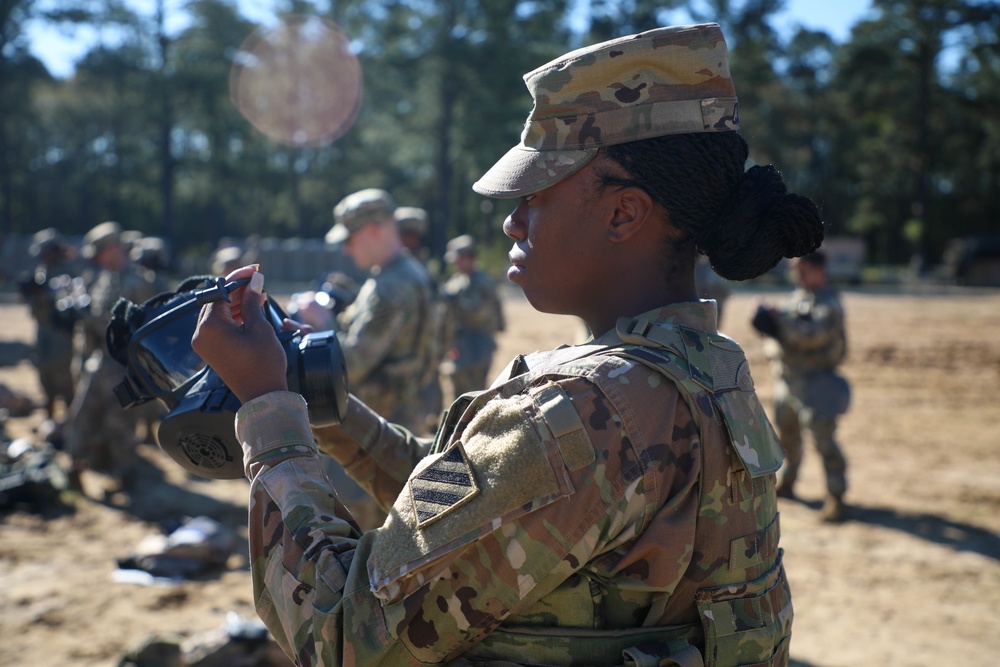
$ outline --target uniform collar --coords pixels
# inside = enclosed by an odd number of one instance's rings
[[[681,326],[690,329],[707,333],[717,333],[718,323],[716,302],[712,299],[695,301],[674,303],[651,310],[634,317],[619,317],[615,328],[594,339],[593,343],[603,345],[617,345],[622,343],[619,331],[632,331],[642,326],[663,325]]]

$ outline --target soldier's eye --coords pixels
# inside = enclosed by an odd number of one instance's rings
[[[536,194],[537,193],[533,193],[522,197],[522,200],[526,203],[530,203],[531,200],[535,198]]]

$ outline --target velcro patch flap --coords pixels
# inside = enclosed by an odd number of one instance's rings
[[[572,471],[582,468],[594,462],[596,455],[588,434],[577,411],[566,393],[558,384],[548,383],[532,391],[531,394],[538,405],[543,418],[555,438],[567,468]]]
[[[508,398],[495,398],[484,405],[463,431],[462,443],[451,442],[444,452],[426,457],[411,476],[408,490],[400,494],[382,527],[377,529],[368,563],[372,592],[382,600],[395,602],[442,574],[463,548],[518,518],[573,492],[566,475],[555,473],[565,466],[554,447],[547,447],[533,415],[534,403],[528,396],[518,395]]]

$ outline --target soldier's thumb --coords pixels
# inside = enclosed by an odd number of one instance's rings
[[[262,305],[265,299],[263,292],[264,286],[264,277],[262,273],[258,272],[254,272],[251,278],[241,303],[241,315],[246,328],[250,329],[260,323],[264,318],[262,310]]]

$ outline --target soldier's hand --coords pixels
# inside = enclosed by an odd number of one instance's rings
[[[265,300],[263,293],[263,274],[259,273],[255,264],[238,269],[227,276],[227,281],[250,277],[252,281],[248,285],[237,289],[231,294],[231,303],[221,300],[204,304],[191,343],[192,349],[212,368],[242,403],[270,392],[287,389],[286,371],[287,361],[285,353],[278,340],[274,329],[264,316],[262,306]]]
[[[309,324],[307,324],[287,317],[282,320],[282,331],[298,331],[304,336],[315,332],[314,327]]]
[[[778,314],[776,308],[763,303],[759,303],[751,320],[751,324],[760,334],[780,340],[781,331],[778,322]]]

